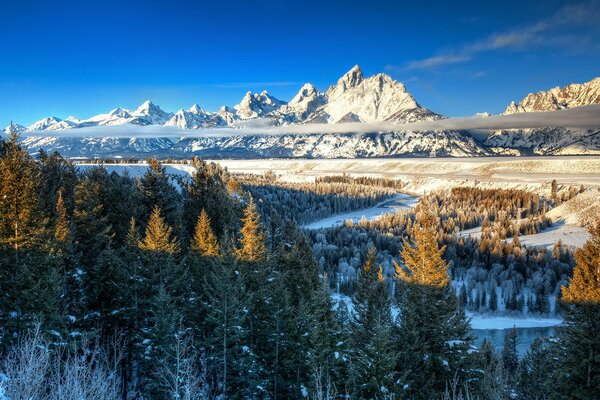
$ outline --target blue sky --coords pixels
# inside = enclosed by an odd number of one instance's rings
[[[26,125],[47,116],[86,118],[119,106],[134,108],[148,98],[170,112],[196,103],[209,110],[237,103],[247,90],[258,91],[265,89],[278,98],[289,100],[306,81],[324,90],[355,64],[359,64],[366,75],[384,72],[401,81],[423,106],[448,116],[463,116],[482,111],[498,113],[513,99],[517,100],[530,92],[570,83],[586,81],[600,75],[600,7],[598,1],[572,2],[550,0],[542,1],[497,2],[465,1],[458,2],[344,1],[193,1],[62,1],[0,0],[0,125],[5,126],[11,120]]]

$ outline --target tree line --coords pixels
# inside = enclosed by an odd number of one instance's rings
[[[376,247],[371,245],[363,262],[358,266],[351,310],[333,303],[326,270],[321,270],[306,235],[283,217],[265,221],[253,196],[235,189],[228,172],[195,158],[192,178],[174,187],[160,162],[150,159],[148,171],[140,178],[110,174],[101,165],[81,172],[57,154],[40,154],[35,160],[19,146],[16,134],[0,144],[0,395],[9,399],[40,398],[79,399],[83,398],[192,399],[344,399],[503,398],[521,394],[493,369],[498,355],[474,347],[467,318],[451,283],[451,265],[446,259],[437,217],[422,210],[410,221],[410,234],[403,236],[399,255],[392,264],[393,275],[386,274]],[[553,397],[593,398],[598,391],[598,290],[597,266],[600,243],[600,226],[589,243],[576,254],[576,269],[570,286],[563,288],[567,324],[555,353],[544,353],[556,374]],[[548,384],[547,377],[531,372],[530,387]],[[509,356],[499,364],[504,371],[515,365]]]

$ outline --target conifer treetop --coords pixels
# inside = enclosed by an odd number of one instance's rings
[[[414,239],[412,245],[409,241],[404,241],[401,255],[403,262],[403,267],[394,261],[396,277],[411,284],[439,287],[446,287],[450,282],[450,278],[448,274],[448,265],[443,258],[443,253],[446,247],[439,247],[435,234],[434,224],[431,218],[425,217],[414,230]]]
[[[236,252],[239,259],[243,261],[252,262],[263,261],[266,257],[266,253],[265,238],[260,226],[260,217],[255,203],[252,197],[250,197],[250,201],[244,211],[243,224],[241,231],[242,237],[240,241],[241,246]]]
[[[152,212],[147,226],[144,239],[139,244],[140,249],[171,254],[178,253],[181,249],[180,245],[177,239],[172,236],[173,230],[162,218],[160,208],[155,207]]]
[[[196,251],[202,255],[212,257],[219,255],[219,245],[216,237],[212,230],[210,218],[204,209],[202,209],[197,222],[194,235],[191,246],[191,250]]]
[[[590,228],[591,238],[586,242],[582,248],[578,249],[575,254],[576,265],[573,272],[573,276],[568,287],[562,285],[561,289],[563,298],[566,302],[573,303],[583,303],[600,304],[600,220],[596,225]]]

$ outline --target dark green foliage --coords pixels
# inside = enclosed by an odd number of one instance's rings
[[[574,399],[600,399],[600,305],[596,303],[576,303],[574,304],[565,304],[563,311],[565,321],[559,332],[561,352],[559,356],[562,362],[561,366],[564,373],[561,383],[562,394]]]
[[[516,376],[519,363],[517,349],[517,332],[515,327],[506,334],[502,353],[503,375],[506,382],[509,387],[514,387],[516,380]]]

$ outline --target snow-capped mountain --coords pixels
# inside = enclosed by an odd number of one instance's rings
[[[17,124],[13,124],[9,125],[2,130],[2,133],[6,135],[10,135],[11,133],[11,131],[15,133],[20,133],[26,131],[27,129],[25,126]]]
[[[173,115],[172,113],[168,113],[164,111],[158,106],[154,104],[151,101],[147,100],[139,106],[136,110],[131,113],[132,116],[144,119],[146,121],[151,124],[163,124],[170,119]]]
[[[223,127],[253,126],[253,120],[259,125],[315,124],[332,124],[347,122],[366,122],[391,121],[406,123],[445,118],[420,105],[401,83],[384,74],[365,77],[359,66],[355,66],[323,93],[310,83],[305,84],[289,102],[281,101],[265,91],[258,93],[247,92],[234,108],[223,106],[216,112],[206,111],[197,105],[170,114],[147,100],[133,111],[121,108],[83,120],[71,116],[64,120],[54,117],[45,118],[26,128],[19,126],[15,129],[26,133],[23,143],[33,151],[42,148],[51,151],[56,150],[70,157],[105,157],[128,156],[144,157],[151,154],[182,158],[197,155],[208,157],[360,157],[383,156],[465,156],[500,154],[579,154],[600,153],[600,129],[575,130],[560,128],[498,130],[479,140],[464,131],[434,131],[355,134],[323,134],[316,125],[312,134],[271,136],[245,134],[223,137],[211,135],[199,138],[186,135],[186,131]],[[591,81],[529,95],[518,103],[511,103],[505,113],[553,110],[600,103],[600,77]],[[94,126],[128,125],[162,125],[180,128],[182,133],[180,138],[82,138],[75,135],[49,136],[43,132]],[[478,114],[482,118],[490,114]]]
[[[325,100],[324,104],[307,117],[307,122],[335,123],[342,122],[370,122],[391,120],[401,122],[413,122],[441,118],[429,110],[422,108],[408,92],[403,84],[396,81],[386,74],[377,74],[365,79],[358,64],[340,78],[335,86],[331,86],[324,95]]]
[[[588,82],[580,84],[572,84],[562,88],[558,87],[553,88],[547,91],[541,91],[537,93],[531,93],[517,103],[512,101],[503,114],[511,114],[523,112],[542,111],[550,111],[600,103],[600,76]]]
[[[196,104],[195,104],[188,110],[180,110],[167,121],[163,124],[166,126],[175,126],[179,128],[188,130],[200,128],[207,128],[219,126],[225,126],[229,123],[222,116],[217,113],[212,113],[206,111]]]
[[[286,104],[284,101],[279,100],[272,96],[265,90],[260,93],[253,93],[248,91],[242,99],[241,102],[234,107],[237,116],[242,120],[253,119],[266,116]]]
[[[483,144],[487,146],[508,149],[516,149],[525,154],[556,155],[587,154],[600,154],[600,127],[593,129],[550,128],[518,129],[493,130]],[[531,93],[517,103],[511,102],[503,115],[528,112],[552,111],[600,103],[600,76],[588,82],[580,84],[572,84],[562,88],[558,87],[536,93]]]

